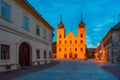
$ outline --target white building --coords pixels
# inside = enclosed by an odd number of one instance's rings
[[[49,63],[52,61],[52,32],[53,28],[46,22],[32,6],[25,0],[0,0],[0,71],[4,71],[14,69],[20,68],[22,66],[26,66],[42,64]]]

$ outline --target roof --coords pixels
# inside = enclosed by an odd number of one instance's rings
[[[64,27],[64,25],[61,21],[59,25],[58,24],[58,29],[63,29]]]
[[[55,29],[44,19],[43,18],[37,11],[34,7],[32,7],[30,3],[26,0],[15,0],[17,3],[23,7],[25,7],[23,8],[27,10],[28,11],[32,11],[30,13],[34,16],[36,16],[34,17],[40,21],[45,25],[51,30]]]
[[[71,37],[73,39],[77,38],[73,32],[69,32],[66,36],[65,38],[69,39],[68,38],[70,39]]]
[[[97,48],[88,48],[88,52],[95,52],[95,49]]]
[[[120,22],[119,22],[110,29],[112,30],[120,30]]]
[[[119,22],[111,28],[105,36],[105,37],[101,40],[100,45],[104,39],[110,34],[114,31],[119,30],[120,32],[120,22]],[[98,45],[97,49],[99,47]]]

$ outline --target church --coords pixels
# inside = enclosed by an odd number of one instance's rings
[[[66,31],[64,25],[62,21],[62,17],[61,19],[57,29],[57,35],[56,33],[57,38],[56,45],[56,59],[85,59],[86,57],[85,58],[86,50],[86,31],[85,24],[82,18],[82,13],[81,15],[81,20],[78,26],[78,36],[75,36],[75,34],[71,32],[69,32],[66,36]]]

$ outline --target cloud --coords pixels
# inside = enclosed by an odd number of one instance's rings
[[[87,44],[88,47],[86,48],[96,48],[96,45],[94,45],[91,43],[92,44]]]
[[[77,35],[77,30],[79,22],[80,22],[81,12],[83,13],[83,19],[86,25],[87,41],[86,40],[88,47],[93,47],[97,45],[103,38],[109,30],[113,25],[113,16],[118,15],[120,12],[120,0],[102,0],[27,0],[42,16],[46,21],[56,29],[58,24],[59,24],[60,20],[60,14],[64,15],[63,16],[63,22],[65,26],[66,31],[67,33],[71,31]],[[56,35],[55,33],[54,40],[55,42],[56,40]],[[117,22],[117,16],[115,21]]]

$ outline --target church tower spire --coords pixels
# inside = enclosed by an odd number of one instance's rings
[[[83,16],[81,12],[81,20],[79,24],[79,28],[85,28],[85,23],[83,21]]]
[[[60,22],[58,26],[58,29],[60,29],[64,28],[64,25],[62,21],[62,15],[60,15]]]
[[[81,21],[83,21],[82,14],[81,12]]]

